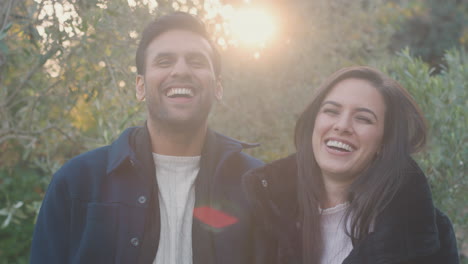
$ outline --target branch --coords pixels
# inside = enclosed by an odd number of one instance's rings
[[[55,47],[50,50],[43,56],[41,56],[41,57],[38,64],[31,69],[21,81],[17,88],[16,88],[10,96],[9,95],[4,104],[5,105],[9,105],[11,101],[13,101],[18,94],[24,87],[25,85],[32,77],[46,62],[48,60],[60,49],[59,47]]]
[[[20,135],[12,134],[8,134],[1,137],[0,138],[0,144],[10,139],[24,139],[32,141],[36,138],[28,135]]]
[[[77,141],[75,140],[66,133],[61,129],[53,124],[42,129],[35,131],[28,132],[16,130],[11,129],[5,132],[4,135],[0,136],[0,144],[7,140],[12,139],[24,139],[32,141],[37,139],[38,136],[44,133],[49,130],[55,130],[66,137],[69,141],[75,143],[73,144],[77,144]]]
[[[0,33],[1,32],[3,32],[6,27],[8,18],[13,4],[14,0],[10,0],[8,3],[8,6],[5,13],[4,20],[1,25]]]
[[[104,59],[106,63],[106,67],[108,70],[115,88],[116,88],[117,91],[118,89],[118,85],[113,71],[112,66],[109,61],[106,55],[104,58]]]

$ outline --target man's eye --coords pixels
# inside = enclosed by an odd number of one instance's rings
[[[192,59],[189,61],[190,65],[191,65],[196,68],[202,68],[206,66],[206,64],[205,60],[201,59]]]
[[[169,59],[160,59],[156,61],[156,65],[160,67],[169,67],[172,63],[173,62]]]

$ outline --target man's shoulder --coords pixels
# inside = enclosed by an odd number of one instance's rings
[[[108,154],[110,148],[110,144],[106,146],[100,147],[86,152],[72,158],[65,163],[54,175],[54,179],[59,180],[72,180],[77,178],[73,175],[78,175],[82,180],[86,175],[90,175],[90,172],[95,171],[105,171],[107,166]]]
[[[255,143],[250,143],[238,140],[228,136],[222,134],[215,131],[210,131],[209,133],[215,137],[218,144],[222,144],[227,145],[236,146],[239,148],[243,149],[247,149],[257,147],[261,144]]]
[[[121,162],[122,157],[129,155],[124,152],[130,152],[128,144],[128,139],[131,129],[127,129],[115,141],[108,145],[96,148],[76,156],[67,161],[54,175],[54,179],[71,181],[86,181],[87,178],[94,177],[97,175],[105,175],[113,163]],[[117,154],[111,152],[119,152]]]
[[[239,154],[240,158],[241,159],[246,162],[246,163],[249,168],[256,168],[260,167],[264,165],[264,162],[259,159],[256,158],[244,152],[240,152]]]
[[[258,185],[262,186],[267,182],[269,187],[274,189],[278,189],[279,192],[283,192],[286,185],[294,187],[296,180],[297,176],[296,153],[286,157],[272,162],[260,167],[250,171],[244,177],[247,184]]]
[[[221,165],[228,171],[232,174],[236,175],[236,177],[241,176],[247,172],[254,169],[258,168],[264,165],[264,162],[247,154],[243,152],[237,152],[230,155],[230,157]]]
[[[230,153],[230,161],[235,163],[237,167],[241,170],[247,170],[259,167],[265,164],[259,159],[255,158],[248,154],[242,151],[243,150],[260,146],[256,143],[249,143],[238,140],[224,135],[217,132],[212,131],[211,137],[213,142],[216,144],[215,148],[219,150],[215,151],[220,155],[223,155],[223,153]]]
[[[105,146],[99,147],[88,151],[78,155],[70,159],[65,165],[73,167],[79,166],[83,166],[85,167],[90,166],[92,167],[96,165],[99,165],[106,162],[108,158],[108,154],[111,147],[111,145],[107,145]]]
[[[243,184],[247,195],[252,202],[263,207],[264,210],[271,210],[270,213],[287,212],[286,214],[291,214],[295,208],[297,191],[297,176],[296,155],[294,154],[289,156],[272,162],[263,166],[250,171],[243,176]],[[274,205],[275,209],[270,207]]]

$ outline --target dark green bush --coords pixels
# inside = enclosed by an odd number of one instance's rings
[[[0,170],[0,204],[3,206],[0,209],[1,222],[0,231],[0,263],[27,263],[35,218],[39,208],[47,182],[42,181],[44,178],[38,170],[23,168],[19,166],[11,169],[4,169]]]
[[[398,23],[396,32],[392,36],[389,48],[394,51],[398,51],[406,47],[410,48],[416,56],[420,57],[425,61],[438,70],[440,65],[444,63],[444,54],[446,50],[453,48],[458,48],[463,45],[461,42],[464,28],[468,22],[467,17],[468,6],[466,1],[449,0],[445,1],[433,0],[423,0],[421,1],[408,1],[402,10],[407,13],[406,18]]]

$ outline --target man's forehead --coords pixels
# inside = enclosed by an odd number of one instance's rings
[[[202,36],[196,33],[186,30],[182,30],[176,29],[174,30],[170,30],[165,32],[153,39],[147,49],[147,53],[148,55],[152,54],[153,56],[162,53],[187,54],[199,53],[204,54],[211,57],[213,53],[212,48],[208,41]]]

